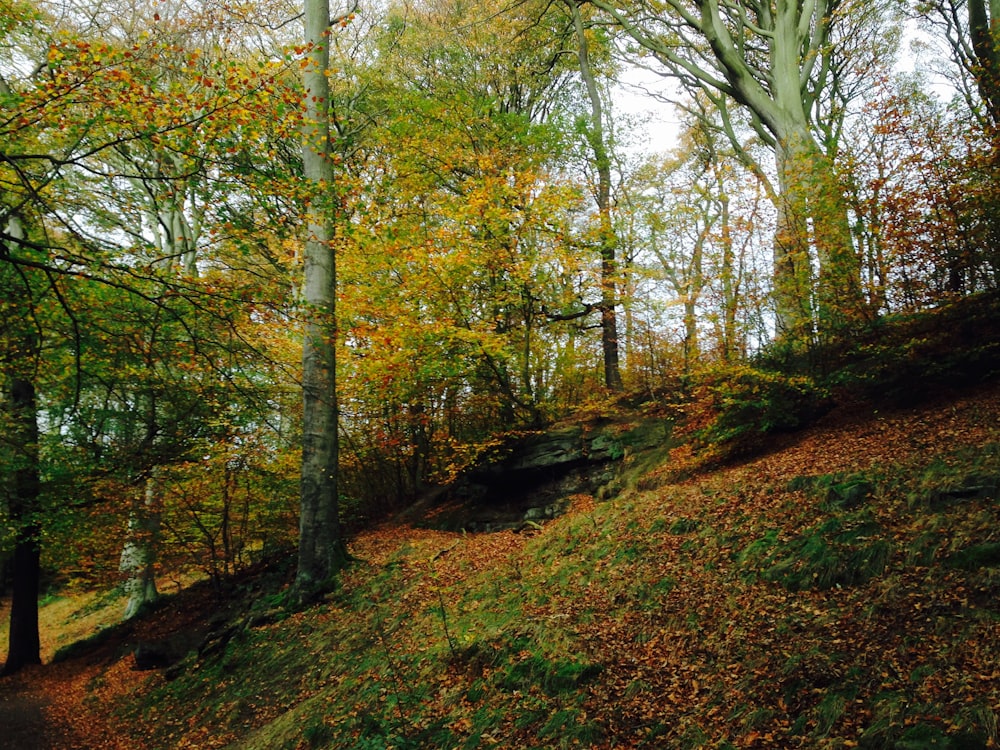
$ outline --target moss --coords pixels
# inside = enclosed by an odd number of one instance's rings
[[[970,546],[951,555],[944,561],[947,566],[964,570],[975,570],[986,567],[995,567],[1000,566],[1000,542],[989,542]]]
[[[767,580],[779,583],[789,590],[825,589],[863,584],[883,573],[891,556],[892,547],[880,525],[872,519],[870,513],[864,512],[835,516],[789,538],[782,537],[778,531],[773,529],[749,544],[739,556],[740,562]]]

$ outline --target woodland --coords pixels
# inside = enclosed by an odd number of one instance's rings
[[[0,583],[5,621],[0,713],[18,747],[796,747],[996,747],[1000,709],[998,535],[1000,316],[1000,13],[998,0],[752,0],[407,0],[337,6],[325,0],[0,1]],[[546,510],[484,533],[472,514],[535,494]],[[553,436],[575,435],[564,470],[546,466],[525,479],[524,452]],[[677,121],[670,148],[653,148],[649,119],[620,107],[624,90]]]

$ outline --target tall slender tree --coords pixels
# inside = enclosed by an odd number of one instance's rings
[[[337,229],[335,214],[337,202],[331,138],[330,68],[331,22],[329,0],[305,0],[305,43],[302,148],[304,174],[310,185],[306,214],[304,262],[303,303],[306,315],[302,359],[303,431],[300,511],[300,530],[297,584],[301,598],[307,598],[324,585],[345,560],[345,549],[341,534],[338,499],[338,459],[339,449],[336,362],[336,259]]]
[[[40,578],[40,514],[39,437],[35,378],[37,374],[40,340],[35,316],[36,310],[35,287],[29,280],[30,273],[18,273],[4,263],[1,283],[5,298],[3,321],[4,327],[0,364],[4,393],[3,425],[4,434],[2,450],[5,460],[2,500],[14,531],[14,545],[11,565],[12,589],[8,652],[2,673],[11,673],[26,665],[41,663],[37,602]],[[0,244],[0,260],[27,238],[24,224],[17,214],[9,214]]]
[[[590,44],[579,5],[570,1],[569,10],[573,20],[580,74],[586,88],[590,107],[589,123],[585,130],[587,143],[591,152],[597,180],[593,192],[598,211],[599,228],[598,233],[599,253],[601,265],[601,300],[600,305],[604,378],[606,387],[613,391],[621,390],[620,353],[616,308],[618,304],[618,263],[617,254],[618,242],[612,214],[612,164],[605,124],[604,103],[597,76],[591,61]]]
[[[218,129],[224,112],[231,115],[265,88],[266,65],[236,73],[225,63],[198,70],[199,52],[178,55],[179,45],[159,28],[124,45],[116,34],[86,37],[29,7],[3,0],[0,54],[0,272],[4,289],[4,319],[18,324],[4,327],[2,359],[7,408],[3,412],[23,449],[6,453],[13,462],[4,511],[18,518],[19,540],[15,578],[19,605],[12,613],[19,646],[11,649],[8,670],[37,659],[37,595],[38,556],[29,543],[37,544],[53,486],[39,468],[39,447],[28,427],[40,422],[28,416],[40,403],[51,409],[57,398],[41,389],[58,379],[46,359],[55,352],[73,350],[71,366],[76,382],[65,398],[67,414],[75,411],[86,388],[87,362],[100,347],[83,347],[81,331],[94,321],[86,306],[108,304],[108,295],[78,293],[82,288],[103,289],[161,313],[190,346],[186,353],[210,369],[216,381],[230,382],[237,368],[220,356],[219,327],[200,340],[208,319],[233,332],[227,320],[244,298],[212,281],[177,272],[186,261],[192,270],[194,235],[174,220],[184,201],[179,198],[167,214],[156,213],[155,225],[184,242],[152,242],[132,199],[146,187],[165,182],[164,175],[142,170],[151,164],[138,154],[164,154],[177,180],[202,168],[182,162],[196,138],[223,144],[214,156],[221,156],[237,134],[252,140],[259,131],[248,116],[226,122],[226,141]],[[146,464],[131,455],[136,478],[163,447],[164,431],[172,427],[161,412],[148,419]],[[143,336],[129,324],[89,331],[96,341],[118,337],[126,348]],[[158,350],[155,357],[184,356],[176,345],[172,351]],[[224,158],[212,158],[212,170],[218,175],[226,163]],[[128,368],[114,374],[115,383],[128,382]],[[176,371],[183,371],[191,360],[176,361]],[[66,434],[48,435],[48,445]],[[165,196],[150,194],[151,206]],[[25,61],[38,61],[34,70],[25,67]],[[162,360],[148,363],[152,373]],[[153,85],[161,72],[163,86]],[[167,442],[180,444],[171,433]]]
[[[981,124],[1000,128],[1000,4],[995,0],[928,0],[914,4],[914,13],[925,21],[934,37],[942,41],[958,71],[958,76],[949,76],[979,119]]]

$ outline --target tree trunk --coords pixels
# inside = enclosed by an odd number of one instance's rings
[[[724,362],[729,362],[742,356],[744,346],[738,346],[737,315],[740,303],[730,215],[730,204],[723,178],[719,176],[720,226],[720,241],[722,252],[722,262],[720,276],[722,295],[721,353]]]
[[[861,284],[861,263],[853,244],[846,198],[836,176],[832,161],[822,151],[806,128],[789,127],[776,149],[780,189],[776,238],[774,282],[778,332],[806,342],[814,335],[838,335],[850,330],[867,316]]]
[[[121,554],[120,569],[127,577],[125,583],[125,591],[128,597],[123,619],[128,620],[140,613],[145,606],[155,601],[158,596],[155,580],[155,566],[159,540],[160,514],[156,504],[156,486],[155,475],[150,475],[145,482],[141,500],[136,500],[130,513],[126,543]]]
[[[684,369],[685,374],[689,374],[698,360],[700,355],[697,306],[702,294],[705,283],[703,269],[704,246],[710,229],[710,220],[706,214],[705,228],[699,234],[692,249],[692,255],[683,290],[684,315],[683,317],[685,334],[683,343]]]
[[[1000,22],[1000,2],[996,0],[989,0],[988,6],[985,0],[968,0],[969,26],[971,39],[979,69],[976,73],[976,83],[993,126],[1000,126],[1000,44],[998,44],[998,31],[994,26]]]
[[[618,22],[635,42],[655,53],[672,74],[718,95],[727,96],[751,110],[755,132],[775,146],[781,193],[777,200],[778,228],[774,245],[774,280],[777,332],[780,337],[810,341],[818,333],[848,330],[865,312],[860,286],[860,268],[850,232],[846,200],[833,172],[833,159],[820,148],[813,135],[810,114],[830,80],[833,23],[838,22],[840,5],[834,0],[725,3],[718,0],[663,0],[653,14],[632,13],[604,0],[590,0]]]
[[[570,5],[577,37],[577,47],[580,72],[586,86],[591,106],[591,124],[587,134],[598,178],[595,200],[598,208],[600,228],[601,286],[601,314],[602,348],[605,385],[610,391],[621,391],[622,385],[620,370],[616,307],[617,303],[617,252],[618,240],[613,226],[611,198],[611,163],[605,138],[603,123],[603,107],[595,76],[590,63],[589,50],[579,6],[574,1]]]
[[[37,359],[40,342],[32,327],[33,321],[23,321],[28,328],[21,334],[13,333],[15,352],[11,363],[22,367],[5,373],[7,387],[5,408],[9,417],[7,439],[12,450],[13,464],[3,486],[9,520],[15,531],[15,544],[10,563],[12,591],[7,660],[0,674],[11,674],[26,665],[41,663],[38,612],[38,598],[41,573],[39,507],[40,484],[39,435],[36,393],[31,372],[19,371],[26,364],[29,371]],[[21,218],[15,215],[8,220],[6,235],[14,242],[27,237]]]
[[[11,674],[26,665],[41,663],[38,615],[38,600],[40,576],[40,530],[37,518],[39,491],[39,468],[37,410],[34,384],[29,380],[16,377],[11,380],[8,395],[8,408],[13,421],[12,438],[17,451],[16,464],[9,481],[8,506],[10,519],[17,527],[15,546],[11,562],[12,594],[7,658],[1,674]]]
[[[776,157],[779,189],[777,199],[777,221],[774,239],[773,264],[773,288],[777,337],[800,341],[811,340],[813,333],[812,299],[813,275],[806,207],[807,202],[797,163],[787,149],[780,145],[776,149]]]
[[[300,523],[299,554],[296,584],[301,601],[307,599],[324,586],[343,563],[345,556],[340,526],[338,503],[338,408],[336,394],[336,292],[335,229],[332,194],[334,186],[330,137],[329,86],[329,48],[330,12],[328,0],[305,0],[307,58],[304,71],[305,115],[302,131],[304,172],[313,189],[307,208],[303,300],[306,317],[302,357],[303,399],[303,434],[300,494]]]

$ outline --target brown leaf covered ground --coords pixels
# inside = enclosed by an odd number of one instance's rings
[[[213,608],[206,600],[162,610],[137,630],[82,657],[26,670],[0,682],[0,748],[104,748],[147,747],[349,747],[340,728],[372,707],[332,705],[351,693],[351,677],[334,659],[338,646],[325,641],[352,616],[347,597],[364,594],[372,605],[353,629],[369,629],[383,667],[361,666],[357,679],[384,683],[381,700],[400,725],[438,723],[458,747],[855,747],[863,736],[876,748],[881,729],[887,739],[927,721],[946,734],[951,727],[976,725],[983,747],[995,746],[1000,701],[1000,619],[995,614],[996,576],[925,564],[906,551],[927,537],[942,554],[977,538],[996,541],[996,498],[925,517],[901,496],[884,495],[870,520],[894,536],[888,572],[860,585],[792,591],[760,576],[747,576],[743,550],[766,532],[790,540],[824,514],[803,491],[787,487],[794,478],[840,473],[902,473],[959,450],[1000,442],[1000,386],[994,385],[907,410],[879,412],[863,405],[834,412],[806,431],[775,440],[774,449],[758,457],[679,482],[653,474],[638,489],[607,504],[579,495],[569,514],[534,534],[465,535],[389,524],[358,535],[350,549],[359,562],[344,575],[344,594],[313,610],[255,627],[256,641],[307,651],[317,661],[316,673],[285,682],[284,693],[246,695],[232,705],[208,690],[194,710],[166,692],[151,725],[110,714],[142,692],[164,689],[163,675],[134,672],[126,641],[184,627]],[[548,638],[553,650],[565,646],[589,669],[572,686],[520,684],[500,674],[502,664],[531,663],[532,653],[503,653],[502,633],[476,628],[478,622],[501,622],[499,607],[520,607],[504,627]],[[475,723],[485,714],[501,717],[488,731]],[[490,581],[498,600],[475,599]],[[545,732],[562,712],[571,724]],[[504,689],[488,695],[478,688],[500,684]],[[427,683],[419,695],[407,678]],[[296,718],[271,734],[287,714]]]

